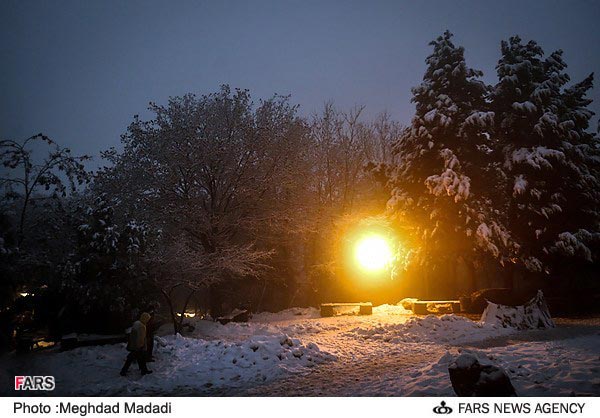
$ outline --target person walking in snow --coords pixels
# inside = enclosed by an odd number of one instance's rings
[[[151,315],[144,311],[141,315],[139,320],[134,322],[131,329],[127,346],[129,352],[124,365],[120,372],[121,376],[125,376],[130,366],[135,359],[143,376],[153,372],[148,370],[146,364],[147,342],[146,329],[146,325],[150,319]]]

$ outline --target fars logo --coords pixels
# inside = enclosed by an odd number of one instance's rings
[[[433,412],[437,414],[451,414],[453,411],[451,407],[447,406],[445,401],[441,401],[440,405],[433,408]]]
[[[55,389],[55,381],[54,376],[15,376],[15,390],[26,390],[37,391],[41,390],[46,391],[51,391]]]

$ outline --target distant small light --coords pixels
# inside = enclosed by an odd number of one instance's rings
[[[193,318],[197,315],[195,313],[185,312],[184,315],[184,317],[189,318]],[[182,315],[181,313],[177,313],[177,316],[181,317]]]

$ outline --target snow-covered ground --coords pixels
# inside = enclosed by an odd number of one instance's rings
[[[518,395],[525,396],[600,396],[600,336],[597,332],[595,335],[578,337],[564,340],[529,342],[501,347],[488,348],[484,350],[464,349],[454,349],[447,352],[433,365],[427,366],[412,375],[414,380],[407,385],[405,394],[409,395],[452,396],[454,393],[448,378],[448,366],[460,352],[468,352],[474,354],[481,364],[495,364],[506,370]]]
[[[49,350],[19,358],[4,355],[1,365],[8,375],[55,375],[57,382],[56,395],[148,395],[157,394],[180,395],[357,395],[453,395],[446,367],[461,350],[469,350],[484,361],[496,364],[506,369],[519,395],[541,395],[600,394],[600,323],[596,322],[580,330],[567,324],[551,330],[521,331],[483,323],[457,315],[416,316],[400,306],[384,305],[375,307],[371,316],[350,315],[322,319],[315,308],[295,308],[277,313],[256,314],[249,323],[232,323],[224,326],[211,321],[190,320],[195,330],[183,336],[168,335],[170,328],[166,326],[158,337],[155,352],[157,361],[149,364],[154,374],[141,377],[135,363],[126,378],[118,375],[126,354],[124,344],[83,348],[62,352]]]
[[[170,393],[175,395],[179,390],[186,394],[213,388],[236,387],[246,384],[256,384],[275,379],[285,373],[296,373],[334,359],[330,354],[322,353],[314,343],[302,344],[299,340],[280,333],[253,336],[239,341],[207,340],[178,336],[158,337],[155,349],[156,362],[149,364],[154,374],[141,377],[136,364],[131,367],[128,376],[124,378],[118,375],[124,359],[125,345],[98,346],[39,356],[37,365],[56,377],[57,390],[73,394],[100,395],[125,395]]]

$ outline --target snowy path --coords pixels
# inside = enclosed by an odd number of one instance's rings
[[[287,378],[254,388],[250,388],[245,391],[234,391],[229,394],[256,396],[380,396],[384,395],[401,396],[405,393],[405,385],[410,376],[415,374],[425,365],[438,359],[445,351],[439,348],[429,347],[419,349],[416,346],[414,351],[410,352],[405,350],[391,351],[382,356],[371,355],[356,361],[341,361],[327,364],[299,377]]]
[[[237,388],[213,393],[219,395],[252,396],[404,396],[409,395],[454,396],[447,373],[448,364],[460,350],[470,350],[489,361],[489,357],[507,370],[519,394],[523,396],[543,396],[600,395],[600,318],[583,320],[558,319],[556,329],[522,331],[460,344],[435,344],[405,343],[401,344],[364,342],[353,348],[351,356],[340,355],[338,361],[326,364],[300,376],[287,376],[279,380],[255,387]],[[321,343],[325,349],[330,340],[326,337]]]
[[[244,396],[361,396],[391,394],[401,395],[407,376],[417,371],[425,365],[436,361],[446,351],[438,345],[432,344],[408,343],[399,345],[376,339],[363,338],[352,331],[358,329],[376,329],[405,324],[414,317],[410,312],[396,309],[388,310],[376,309],[373,316],[360,317],[354,316],[344,316],[332,318],[295,319],[269,322],[270,324],[315,342],[321,349],[337,356],[336,361],[326,363],[307,372],[288,376],[259,386],[226,389],[212,394]],[[255,320],[262,321],[259,315]]]

